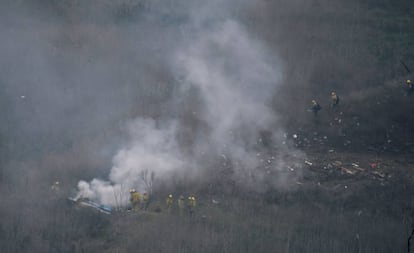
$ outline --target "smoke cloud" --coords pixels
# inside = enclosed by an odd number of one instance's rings
[[[157,119],[144,117],[139,117],[128,124],[129,141],[113,158],[113,165],[107,182],[95,179],[90,182],[80,181],[78,185],[79,191],[78,197],[88,197],[105,204],[116,205],[127,203],[127,192],[131,187],[143,191],[149,191],[148,183],[144,177],[144,173],[153,172],[159,181],[164,181],[174,175],[196,177],[201,175],[210,166],[222,158],[231,163],[233,168],[233,180],[243,187],[260,191],[270,187],[286,187],[288,180],[297,176],[289,176],[285,173],[273,173],[287,170],[286,160],[289,155],[301,156],[301,154],[288,146],[282,135],[283,130],[278,123],[278,117],[270,107],[271,101],[282,79],[283,66],[274,53],[270,53],[262,43],[248,32],[234,17],[223,15],[223,10],[216,15],[212,15],[211,8],[219,8],[214,4],[204,4],[196,16],[191,12],[189,21],[181,26],[182,35],[180,44],[165,55],[169,68],[176,80],[174,84],[176,96],[166,102],[170,107],[165,113],[183,110],[190,111],[190,123],[185,122],[182,118],[169,115]],[[266,137],[272,147],[264,147],[263,132],[272,133]],[[179,137],[184,134],[190,135],[186,143]],[[174,36],[165,38],[174,45],[173,40],[177,38]],[[187,127],[191,128],[187,132],[182,130]],[[193,122],[199,122],[198,128]],[[301,167],[297,164],[292,166]]]

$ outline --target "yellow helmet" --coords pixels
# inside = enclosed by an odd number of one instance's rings
[[[410,84],[411,82],[410,78],[409,80],[408,78],[406,81],[407,84]]]

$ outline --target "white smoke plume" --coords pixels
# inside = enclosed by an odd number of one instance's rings
[[[275,55],[270,54],[262,43],[251,35],[234,19],[221,19],[217,21],[210,18],[204,19],[197,16],[197,21],[187,26],[186,42],[174,50],[169,61],[175,76],[180,77],[180,94],[183,95],[193,88],[197,91],[198,104],[194,113],[195,117],[207,126],[202,130],[193,128],[196,133],[191,143],[191,156],[183,148],[177,139],[181,125],[177,118],[162,121],[145,118],[138,118],[129,125],[130,142],[115,155],[108,181],[93,180],[89,183],[83,181],[79,183],[79,196],[88,197],[105,204],[116,205],[127,203],[127,192],[131,188],[136,188],[141,191],[149,190],[143,179],[143,172],[154,172],[157,178],[165,178],[173,173],[178,175],[183,172],[197,173],[194,169],[203,171],[203,166],[207,167],[205,157],[218,159],[220,156],[232,162],[234,169],[234,180],[240,184],[252,189],[263,190],[269,186],[276,187],[284,184],[289,178],[286,173],[273,174],[287,168],[286,157],[289,153],[301,154],[282,144],[282,130],[278,124],[277,117],[269,105],[282,79],[282,66]],[[277,148],[277,153],[271,154],[263,147],[261,133],[264,131],[271,132],[272,149]]]

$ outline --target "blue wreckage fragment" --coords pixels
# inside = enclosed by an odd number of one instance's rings
[[[100,212],[107,214],[111,214],[112,212],[113,211],[111,206],[100,204],[98,203],[85,198],[79,199],[69,198],[69,200],[73,202],[79,206],[84,207],[90,207]]]

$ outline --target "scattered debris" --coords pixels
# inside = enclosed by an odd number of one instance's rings
[[[96,202],[90,200],[86,198],[74,199],[76,198],[68,198],[71,202],[81,207],[89,207],[94,209],[100,212],[107,214],[111,214],[112,212],[112,207],[105,205],[100,204]]]
[[[370,173],[381,178],[385,178],[386,177],[385,173],[377,171],[373,171]]]
[[[338,166],[342,166],[342,162],[340,161],[334,161],[332,164],[335,166],[340,167]]]
[[[346,167],[341,167],[341,173],[344,174],[348,174],[353,175],[357,173],[356,171],[350,169],[344,168]]]
[[[310,166],[314,165],[309,161],[305,160],[305,164],[309,165]]]

